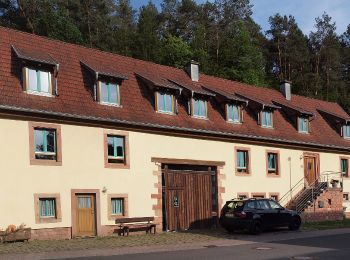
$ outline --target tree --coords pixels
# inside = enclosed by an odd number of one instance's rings
[[[166,65],[173,66],[179,68],[184,68],[184,67],[191,59],[193,55],[193,53],[189,45],[180,38],[178,37],[173,36],[169,36],[165,39],[164,39],[162,51],[163,51],[162,58],[162,63]]]
[[[152,2],[148,2],[146,6],[141,7],[137,26],[136,41],[134,55],[136,57],[144,60],[148,60],[160,63],[161,43],[159,33],[160,23],[160,19],[158,11],[156,7]]]
[[[314,95],[317,96],[319,95],[327,100],[335,100],[339,89],[343,87],[340,78],[340,43],[336,33],[336,26],[332,19],[328,14],[324,13],[320,19],[320,17],[316,18],[316,23],[315,25],[316,31],[310,33],[310,46],[312,50],[313,80]]]

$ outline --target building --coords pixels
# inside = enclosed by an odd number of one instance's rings
[[[304,187],[313,187],[322,191],[310,205],[303,205],[303,211],[313,213],[324,212],[331,219],[343,214],[342,207],[348,205],[350,186],[348,169],[350,148],[350,116],[337,104],[291,94],[290,83],[281,83],[281,91],[257,87],[201,74],[198,63],[191,61],[186,71],[74,45],[0,27],[0,143],[1,209],[0,228],[23,223],[32,228],[33,238],[68,238],[78,236],[105,235],[113,233],[115,218],[154,216],[159,229],[170,230],[205,227],[217,218],[221,207],[226,200],[236,197],[271,197],[286,205],[296,205],[305,194]],[[343,188],[328,189],[330,180],[339,181]],[[327,187],[318,185],[326,182]]]

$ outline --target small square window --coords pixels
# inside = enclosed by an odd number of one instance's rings
[[[308,118],[303,117],[299,117],[298,120],[298,129],[300,133],[309,133],[309,122]]]
[[[268,110],[263,110],[261,113],[261,125],[264,127],[272,128],[273,126],[273,112]]]
[[[40,214],[40,218],[56,218],[56,199],[54,198],[40,198],[39,200],[39,204],[40,210],[39,208]]]
[[[124,215],[124,198],[112,198],[111,201],[112,206],[112,210],[111,214],[114,215]]]
[[[166,93],[157,92],[156,94],[157,102],[157,110],[158,112],[169,113],[174,113],[174,95]]]
[[[43,160],[56,160],[57,156],[56,151],[56,130],[54,129],[47,129],[35,128],[34,131],[34,135],[35,155],[35,159]]]
[[[26,88],[27,91],[30,92],[46,94],[52,94],[51,76],[51,72],[35,69],[29,68],[25,68]]]
[[[103,104],[112,105],[120,105],[119,86],[118,84],[109,82],[100,81],[100,89],[99,102]]]
[[[267,168],[268,174],[272,174],[277,175],[279,174],[279,171],[278,166],[279,168],[278,161],[279,163],[278,157],[278,153],[270,152],[268,152],[267,155]]]
[[[113,136],[109,135],[107,136],[108,142],[108,163],[124,163],[125,159],[124,146],[124,137],[120,136]]]
[[[239,148],[236,152],[236,172],[239,173],[244,173],[248,174],[249,172],[249,152],[246,150],[239,150]]]
[[[201,118],[207,118],[207,102],[205,100],[199,99],[193,99],[193,103],[192,101],[193,106],[192,110],[193,116]]]
[[[341,172],[343,177],[348,177],[348,169],[349,171],[348,166],[349,168],[348,163],[348,159],[343,158],[342,157],[340,161],[341,167]]]
[[[349,193],[343,193],[343,201],[349,201]]]
[[[237,123],[241,123],[241,107],[239,105],[229,104],[227,106],[227,120],[228,122]]]

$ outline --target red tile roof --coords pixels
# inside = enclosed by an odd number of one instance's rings
[[[0,27],[0,108],[22,111],[27,110],[70,117],[78,117],[141,126],[149,126],[173,130],[224,136],[235,138],[251,138],[261,140],[271,140],[275,142],[332,148],[350,151],[350,142],[341,137],[338,131],[324,119],[318,110],[329,111],[341,117],[350,118],[347,114],[338,104],[309,98],[297,95],[292,95],[292,101],[287,101],[280,92],[273,89],[261,88],[233,81],[202,74],[198,83],[194,83],[184,70],[179,69],[87,48],[5,28]],[[204,86],[214,90],[227,92],[232,95],[240,94],[251,99],[258,100],[266,104],[273,104],[273,101],[288,104],[294,107],[301,107],[306,111],[312,112],[315,116],[311,123],[311,134],[299,134],[295,126],[288,120],[280,109],[274,110],[274,129],[261,128],[257,123],[256,115],[249,109],[245,112],[243,124],[235,125],[226,122],[224,117],[214,98],[210,99],[208,110],[209,120],[196,119],[188,115],[188,111],[185,105],[180,102],[177,115],[168,115],[155,112],[151,94],[149,89],[144,87],[136,77],[136,73],[143,75],[150,75],[154,78],[176,82],[198,89]],[[58,75],[58,86],[60,95],[56,97],[45,97],[27,94],[22,90],[20,68],[21,64],[11,50],[11,44],[19,49],[28,50],[32,53],[41,53],[49,56],[60,64],[60,69]],[[81,60],[96,64],[100,64],[121,75],[125,75],[128,79],[123,81],[121,87],[122,107],[104,106],[94,101],[91,92],[91,86],[86,82],[84,72],[81,67]]]

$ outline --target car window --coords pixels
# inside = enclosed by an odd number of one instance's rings
[[[282,208],[282,206],[276,202],[271,200],[269,202],[271,208],[274,209],[278,209]]]
[[[254,201],[250,201],[248,202],[247,202],[245,206],[245,210],[255,209],[255,202]]]
[[[244,202],[242,201],[231,201],[226,203],[226,207],[230,210],[232,210],[236,212],[237,211],[242,211],[244,207]]]
[[[257,201],[258,209],[262,209],[265,210],[270,209],[269,206],[268,202],[265,200],[259,200]]]

